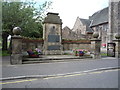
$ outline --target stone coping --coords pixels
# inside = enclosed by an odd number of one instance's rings
[[[90,39],[90,41],[102,41],[100,39],[92,38],[94,39]]]
[[[112,41],[116,41],[120,42],[120,39],[115,39]]]

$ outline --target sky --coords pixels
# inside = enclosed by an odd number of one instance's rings
[[[53,8],[47,11],[50,12],[59,13],[60,18],[61,18],[63,23],[62,27],[68,26],[71,30],[72,29],[76,20],[77,17],[81,18],[88,19],[89,17],[90,16],[96,12],[108,6],[108,1],[110,0],[33,0],[39,3],[37,4],[40,4],[46,1],[51,1],[53,2],[51,8]]]
[[[79,19],[80,18],[88,19],[89,17],[90,16],[99,10],[100,10],[108,6],[108,0],[52,0],[53,3],[52,8],[53,6],[53,10],[49,10],[52,12],[56,12],[60,14],[59,15],[63,22],[63,27],[67,26],[72,29],[76,20],[76,19],[79,15]]]

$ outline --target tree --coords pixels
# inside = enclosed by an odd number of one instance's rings
[[[42,25],[42,21],[45,16],[45,13],[49,8],[51,4],[51,2],[46,2],[39,6],[39,8],[35,8],[36,2],[33,1],[29,2],[14,2],[6,1],[8,2],[3,2],[2,5],[2,33],[3,41],[5,41],[6,42],[8,35],[13,35],[12,30],[14,27],[19,26],[22,30],[22,31],[21,35],[27,37],[34,37],[39,38],[41,37],[42,39],[42,31],[43,33]],[[5,43],[3,47],[7,47],[7,46]],[[6,51],[6,48],[3,48],[3,50],[5,49]]]

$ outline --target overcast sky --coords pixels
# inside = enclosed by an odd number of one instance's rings
[[[45,1],[50,1],[54,2],[52,4],[52,8],[54,8],[48,11],[51,12],[59,13],[60,18],[61,18],[63,23],[63,27],[67,26],[72,29],[77,17],[79,16],[81,18],[88,19],[89,17],[90,16],[99,10],[100,10],[108,6],[108,1],[110,0],[34,0],[40,3],[44,2]]]

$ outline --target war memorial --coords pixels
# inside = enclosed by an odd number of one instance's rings
[[[88,50],[93,59],[100,59],[101,57],[101,40],[99,37],[98,39],[99,35],[97,32],[94,32],[92,36],[93,36],[92,39],[85,41],[72,42],[68,41],[62,40],[62,23],[63,23],[58,13],[53,13],[49,12],[48,14],[47,12],[47,16],[44,20],[43,25],[43,40],[38,40],[37,42],[33,41],[32,41],[28,43],[26,39],[26,42],[21,35],[20,37],[21,28],[17,27],[16,26],[13,30],[14,36],[12,36],[12,49],[11,60],[11,64],[22,64],[23,56],[23,52],[27,52],[27,50],[38,48],[41,50],[43,55],[63,55],[65,50],[72,50],[78,47],[84,49]],[[120,58],[120,1],[116,2],[113,1],[115,0],[110,0],[109,3],[109,29],[107,32],[107,55],[113,57]]]

